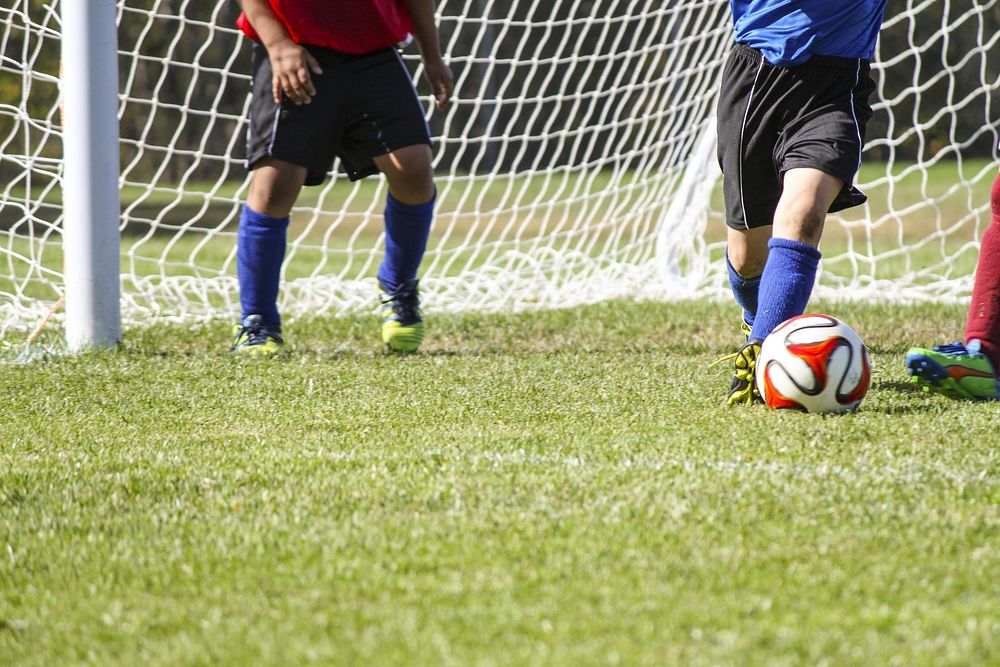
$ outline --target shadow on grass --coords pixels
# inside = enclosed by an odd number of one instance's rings
[[[908,381],[890,380],[880,380],[872,385],[872,389],[880,391],[893,391],[902,393],[922,395],[924,392],[916,385]]]

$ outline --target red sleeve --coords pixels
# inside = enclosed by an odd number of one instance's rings
[[[260,41],[259,35],[257,34],[244,13],[241,13],[236,23],[237,27],[249,38],[256,41]]]

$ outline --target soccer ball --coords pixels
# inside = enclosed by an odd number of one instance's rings
[[[763,342],[756,363],[756,383],[761,396],[766,404],[773,409],[794,409],[812,413],[847,412],[855,410],[866,395],[870,382],[870,362],[866,347],[858,334],[846,324],[831,316],[819,314],[804,314],[787,320],[777,327]]]

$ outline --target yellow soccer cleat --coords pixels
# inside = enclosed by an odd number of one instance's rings
[[[732,357],[734,361],[734,373],[726,402],[730,406],[745,404],[750,404],[762,402],[755,380],[756,363],[761,349],[761,341],[753,340],[745,343]]]
[[[283,340],[280,334],[281,326],[265,325],[260,315],[249,315],[240,324],[233,326],[233,333],[234,339],[230,351],[236,354],[252,356],[273,356],[282,350]]]
[[[420,307],[420,301],[417,278],[402,282],[395,291],[388,290],[380,282],[379,287],[380,310],[382,317],[382,340],[387,352],[399,352],[408,353],[417,351],[423,341],[425,329]]]

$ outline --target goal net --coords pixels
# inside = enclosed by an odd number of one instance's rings
[[[732,38],[728,0],[510,0],[438,0],[442,45],[456,76],[456,99],[446,112],[432,112],[415,46],[403,52],[417,82],[435,138],[439,209],[421,274],[428,311],[501,310],[566,306],[612,298],[669,299],[726,295],[719,170],[715,160],[714,109],[722,67]],[[867,205],[832,217],[822,247],[824,258],[816,295],[835,298],[958,299],[967,296],[988,208],[998,134],[996,95],[1000,82],[1000,0],[890,0],[875,69],[878,92],[859,184],[871,198]],[[119,0],[121,309],[125,325],[235,318],[238,308],[235,256],[236,224],[248,181],[243,162],[249,87],[249,44],[234,27],[237,5],[230,0]],[[0,341],[21,342],[56,305],[64,289],[62,262],[62,146],[59,84],[60,0],[7,0],[0,13]],[[372,309],[374,277],[383,249],[384,179],[349,182],[336,167],[324,185],[306,189],[294,210],[282,283],[281,309],[289,317]]]

